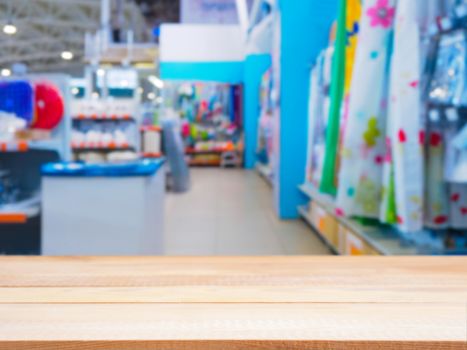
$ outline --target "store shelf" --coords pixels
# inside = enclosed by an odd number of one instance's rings
[[[308,214],[307,208],[301,205],[298,209],[300,215],[318,236],[334,254],[339,255],[339,253],[335,246],[323,235],[320,232],[314,225],[311,219]]]
[[[30,150],[50,150],[57,151],[60,147],[60,142],[52,139],[52,140],[25,141],[1,142],[0,143],[0,152],[26,152]]]
[[[255,167],[259,175],[271,186],[273,186],[273,182],[272,178],[273,174],[272,170],[270,167],[270,166],[257,162]]]
[[[40,211],[40,196],[34,196],[34,197],[12,204],[0,206],[0,224],[22,224],[26,223],[28,219],[39,215]]]
[[[72,147],[73,151],[103,151],[126,150],[132,150],[135,148],[127,143],[117,143],[113,142],[109,143],[93,143],[83,142],[81,143],[72,143]]]
[[[109,115],[105,114],[97,114],[87,115],[81,114],[72,117],[73,120],[88,120],[103,121],[114,120],[112,121],[125,120],[132,120],[136,119],[133,116],[129,115],[117,115],[113,114]]]
[[[144,158],[159,158],[163,157],[163,154],[161,153],[141,153],[141,157]]]
[[[152,125],[145,125],[140,127],[140,131],[145,132],[150,131],[161,132],[162,130],[162,128],[158,126]]]
[[[223,148],[219,148],[207,150],[203,150],[191,148],[186,148],[185,153],[188,154],[221,154],[227,152],[233,152],[237,151],[235,149],[231,150]]]
[[[221,165],[221,161],[220,159],[218,160],[188,160],[188,164],[191,166],[219,166]]]
[[[335,218],[339,224],[345,227],[362,240],[382,255],[418,255],[416,247],[412,245],[403,246],[401,237],[394,229],[389,226],[362,225],[355,220],[336,215],[336,209],[332,197],[318,192],[317,190],[310,185],[307,184],[299,186],[299,189],[313,201],[314,201],[329,214]],[[305,217],[306,221],[311,222],[306,209],[299,208],[300,214]]]

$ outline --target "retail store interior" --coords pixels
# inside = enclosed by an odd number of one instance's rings
[[[229,0],[0,0],[0,255],[93,256],[166,256],[349,255],[467,255],[467,0],[330,0],[320,1]]]

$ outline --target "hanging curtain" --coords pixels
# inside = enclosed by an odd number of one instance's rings
[[[335,161],[335,182],[337,187],[338,183],[337,180],[341,162],[341,152],[343,145],[345,132],[347,124],[348,118],[349,107],[350,91],[354,66],[356,49],[358,44],[359,25],[361,14],[361,0],[347,0],[346,15],[346,40],[344,90],[344,95],[342,103],[341,111],[339,135],[338,150]]]
[[[388,67],[389,48],[395,10],[395,0],[364,0],[360,28],[359,43],[357,47],[353,76],[350,90],[349,115],[348,123],[344,137],[341,168],[339,172],[339,183],[337,197],[337,215],[343,215],[379,218],[380,205],[382,196],[382,174],[385,152],[386,101],[385,88],[388,83]]]
[[[320,191],[329,194],[335,195],[336,191],[336,183],[335,179],[336,169],[336,160],[339,132],[339,123],[341,107],[344,91],[346,48],[347,39],[346,20],[346,12],[347,0],[340,0],[339,13],[336,39],[334,45],[334,54],[332,66],[331,97],[331,103],[326,131],[326,142],[324,163],[320,186]]]
[[[418,21],[419,17],[419,6],[425,6],[417,0],[399,0],[397,4],[396,18],[394,25],[394,40],[391,67],[391,77],[389,99],[389,110],[387,122],[387,134],[384,178],[385,184],[383,191],[384,195],[383,202],[387,204],[382,214],[383,221],[393,223],[395,216],[400,230],[404,232],[415,232],[421,230],[423,225],[423,204],[424,180],[423,157],[424,131],[422,131],[420,82],[421,76],[421,64],[420,50],[421,40]]]

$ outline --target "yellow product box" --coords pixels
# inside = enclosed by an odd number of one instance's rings
[[[345,255],[381,255],[378,251],[368,244],[361,238],[350,231],[348,229],[346,234]]]
[[[323,221],[321,229],[320,229],[322,233],[335,248],[337,249],[338,245],[338,223],[334,216],[326,213],[322,221]]]
[[[337,246],[338,250],[339,253],[345,255],[346,253],[346,241],[347,231],[348,231],[347,227],[341,224],[339,224],[338,227],[338,232],[337,236],[338,242]]]

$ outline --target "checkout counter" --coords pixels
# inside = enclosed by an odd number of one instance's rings
[[[164,159],[150,160],[146,159],[124,164],[49,163],[42,167],[42,255],[158,255],[163,253],[163,229],[165,182]]]

